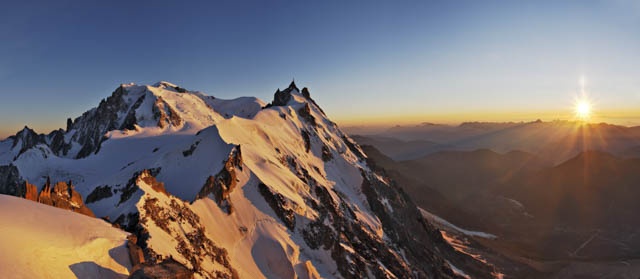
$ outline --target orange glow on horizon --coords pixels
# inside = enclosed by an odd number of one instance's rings
[[[599,109],[597,114],[594,113],[592,103],[588,103],[589,108],[582,108],[583,112],[588,109],[588,117],[584,118],[578,116],[578,103],[575,103],[573,111],[569,110],[560,111],[532,112],[477,112],[426,114],[397,114],[355,115],[342,115],[338,114],[331,118],[341,125],[348,126],[375,126],[418,125],[424,123],[429,123],[455,125],[465,122],[529,122],[538,120],[547,121],[561,120],[574,121],[578,120],[591,123],[598,123],[605,122],[611,124],[626,126],[640,126],[640,115],[637,109],[603,110]]]

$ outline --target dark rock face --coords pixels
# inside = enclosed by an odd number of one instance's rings
[[[345,136],[342,137],[342,138],[347,147],[351,151],[362,160],[365,160],[366,156],[361,150],[361,149],[357,147],[356,143],[355,143],[349,138]]]
[[[45,138],[43,134],[38,134],[33,130],[26,126],[22,130],[15,135],[10,137],[13,141],[12,149],[14,148],[19,144],[21,144],[18,156],[23,153],[29,149],[34,147],[39,144],[46,144]]]
[[[229,199],[229,195],[237,185],[237,179],[236,168],[242,170],[242,158],[240,146],[238,145],[232,149],[222,169],[214,176],[209,176],[206,183],[197,195],[196,200],[209,196],[211,194],[218,205],[222,210],[229,214],[233,213],[233,207]]]
[[[291,93],[294,89],[298,92],[300,91],[299,90],[295,84],[296,83],[292,81],[288,88],[282,91],[281,92],[279,88],[274,95],[274,100],[267,106],[286,106],[292,98]]]
[[[102,142],[107,139],[103,138],[106,132],[117,130],[134,130],[137,123],[138,122],[136,112],[144,102],[145,98],[154,97],[147,93],[142,94],[133,104],[127,102],[126,94],[127,90],[124,86],[120,86],[115,90],[111,96],[101,101],[98,107],[87,112],[73,121],[67,122],[68,126],[67,131],[76,130],[70,140],[79,143],[82,147],[75,158],[84,158],[98,151]],[[182,125],[182,120],[177,112],[166,102],[158,95],[152,108],[153,114],[158,126],[162,128],[170,125],[177,126]],[[65,155],[65,150],[70,150],[70,144],[67,146],[52,148],[57,155]],[[123,114],[124,118],[120,119]]]
[[[22,183],[19,172],[16,166],[12,165],[5,166],[0,166],[0,194],[10,195],[14,196],[18,196],[22,192],[20,187]]]
[[[411,266],[406,263],[401,255],[382,239],[373,233],[373,229],[358,220],[350,204],[342,199],[342,195],[338,192],[334,192],[340,199],[334,199],[327,189],[321,186],[315,186],[315,196],[317,200],[309,200],[310,205],[321,214],[317,220],[308,224],[303,230],[303,237],[306,243],[313,249],[327,249],[331,251],[332,258],[337,262],[338,270],[344,278],[368,278],[367,269],[371,271],[376,278],[387,278],[391,277],[380,267],[381,263],[399,278],[429,278],[434,277],[420,270],[412,270]],[[405,247],[399,246],[405,251]]]
[[[124,98],[126,90],[123,86],[119,86],[109,98],[102,100],[97,108],[84,113],[81,117],[77,118],[73,122],[72,128],[77,130],[72,139],[78,142],[82,147],[75,158],[83,158],[88,156],[97,150],[101,144],[103,135],[107,132],[119,128],[118,115],[121,112],[126,112],[129,107]]]
[[[123,188],[119,189],[122,193],[120,196],[120,200],[118,204],[118,205],[123,203],[130,199],[131,197],[139,188],[136,184],[137,177],[146,172],[147,173],[151,176],[156,176],[160,173],[161,169],[162,168],[154,168],[152,169],[144,170],[135,172],[134,174]]]
[[[135,125],[137,122],[136,111],[140,106],[144,100],[145,99],[145,95],[143,95],[138,98],[129,111],[123,122],[120,126],[120,129],[124,129],[133,130],[135,129]]]
[[[190,270],[185,266],[174,260],[170,258],[168,258],[157,264],[143,264],[128,277],[131,279],[190,279],[194,278],[194,272]]]
[[[304,87],[301,92],[301,93],[306,99],[311,100],[310,92],[309,91],[307,87]]]
[[[66,156],[71,148],[71,144],[66,143],[65,140],[65,134],[63,130],[59,129],[59,130],[52,131],[48,136],[50,140],[50,142],[49,146],[53,153],[56,154],[61,154]]]
[[[174,87],[175,90],[180,93],[186,93],[187,91],[186,89],[178,86]]]
[[[103,186],[99,186],[94,189],[86,198],[85,200],[86,204],[88,204],[93,203],[106,198],[113,196],[113,194],[112,190],[110,186],[105,185]]]
[[[310,93],[307,87],[304,87],[301,92],[301,93],[303,96],[304,97],[311,102],[319,109],[322,114],[325,114],[321,107],[316,103],[314,99],[311,98]]]
[[[196,149],[200,142],[201,141],[198,141],[191,145],[189,149],[182,152],[184,157],[186,157],[191,156]]]
[[[72,119],[70,118],[68,118],[66,124],[66,132],[68,132],[72,129],[73,123]]]
[[[265,200],[274,211],[278,217],[285,225],[285,226],[291,230],[294,230],[296,222],[295,219],[295,213],[292,208],[296,206],[294,202],[290,201],[283,196],[279,193],[273,192],[267,185],[260,183],[258,186],[259,193],[263,196]]]
[[[131,234],[127,236],[127,247],[132,265],[132,266],[134,270],[140,267],[141,264],[145,263],[145,260],[143,251],[141,247],[137,245],[137,241],[138,241],[137,237],[133,234]]]
[[[301,130],[301,135],[303,139],[304,143],[305,150],[307,153],[310,152],[311,145],[310,134],[305,130]]]
[[[290,101],[291,97],[290,93],[289,92],[281,91],[278,89],[274,94],[274,99],[271,104],[271,105],[276,106],[284,106]]]
[[[323,145],[322,148],[322,158],[324,162],[327,162],[333,159],[333,154],[332,154],[330,149],[325,145]]]
[[[456,263],[456,265],[474,278],[487,278],[494,272],[493,268],[477,261],[472,258],[457,252],[443,239],[439,231],[425,220],[409,196],[380,170],[373,170],[387,180],[381,181],[371,174],[362,171],[363,182],[362,189],[372,209],[380,219],[388,237],[404,249],[404,255],[411,268],[434,272],[430,277],[436,274],[453,274],[443,258]]]
[[[311,111],[310,107],[308,103],[304,103],[306,104],[301,108],[298,111],[299,114],[303,119],[314,127],[317,127],[317,125],[315,117],[312,114],[311,116]]]

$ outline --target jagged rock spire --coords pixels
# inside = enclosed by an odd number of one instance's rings
[[[295,82],[294,78],[290,84],[287,89],[291,90],[295,89],[296,91],[300,91],[299,90],[295,83]]]
[[[304,97],[308,99],[311,99],[310,94],[310,93],[307,87],[304,87],[301,92]]]
[[[280,91],[280,89],[277,90],[274,95],[274,99],[272,103],[273,106],[283,106],[287,105],[291,98],[291,85],[290,87],[284,90],[285,91]],[[292,85],[295,86],[295,85],[296,84]]]

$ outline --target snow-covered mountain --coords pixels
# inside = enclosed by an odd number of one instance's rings
[[[257,98],[220,99],[164,82],[151,85],[123,84],[97,106],[76,119],[67,121],[67,127],[45,135],[26,128],[0,143],[0,193],[20,196],[28,182],[41,187],[48,181],[70,181],[84,198],[87,206],[98,216],[135,235],[135,243],[143,250],[144,258],[127,271],[137,276],[171,270],[206,278],[460,278],[461,271],[475,278],[491,277],[492,268],[454,250],[442,238],[439,231],[421,217],[421,213],[405,193],[380,170],[369,164],[363,151],[328,118],[312,98],[307,88],[299,90],[293,82],[287,89],[276,91],[273,102],[267,104]]]

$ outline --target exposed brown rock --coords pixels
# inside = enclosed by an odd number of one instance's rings
[[[39,200],[38,199],[38,197],[37,186],[34,185],[27,182],[25,182],[24,187],[24,193],[22,197],[28,200],[35,201]]]
[[[232,149],[222,169],[214,176],[209,176],[205,184],[197,195],[196,200],[212,194],[215,201],[221,208],[229,214],[232,214],[233,208],[229,196],[230,194],[236,186],[237,180],[236,168],[242,169],[242,158],[240,146],[238,145]]]
[[[189,208],[188,204],[169,195],[170,200],[169,204],[160,201],[156,198],[150,197],[145,198],[143,208],[140,212],[142,218],[129,218],[138,224],[125,226],[139,237],[137,243],[143,250],[145,257],[145,263],[141,265],[145,275],[149,273],[145,270],[163,270],[167,259],[165,255],[158,254],[146,244],[149,236],[145,226],[151,222],[178,241],[176,249],[189,263],[182,263],[187,266],[191,272],[196,273],[205,278],[238,278],[237,271],[231,266],[228,253],[225,249],[218,246],[207,235],[198,215]],[[204,270],[202,265],[207,259],[224,268],[213,271]],[[171,229],[171,225],[176,223],[181,224],[188,224],[190,229],[185,229],[178,231]],[[160,277],[139,277],[142,278],[174,278],[163,275],[157,275]],[[170,274],[175,274],[174,270]]]
[[[349,138],[345,136],[342,137],[342,138],[347,147],[350,150],[358,157],[363,160],[367,157],[366,156],[363,152],[358,146],[358,145]]]
[[[44,204],[52,206],[54,206],[53,202],[51,198],[51,192],[52,188],[51,185],[50,178],[47,178],[47,180],[45,184],[40,192],[38,196],[38,202]]]
[[[317,125],[315,117],[312,115],[311,114],[311,109],[308,103],[304,103],[306,104],[301,108],[298,111],[299,115],[306,121],[313,126],[316,127]]]
[[[134,270],[138,268],[140,264],[146,263],[145,262],[144,254],[142,248],[137,245],[137,237],[133,234],[131,234],[127,236],[127,246],[132,266]]]
[[[136,184],[137,180],[142,173],[146,172],[150,175],[155,177],[160,173],[161,169],[160,167],[156,168],[152,168],[147,170],[145,170],[135,172],[133,176],[129,179],[126,185],[123,188],[117,189],[122,192],[118,205],[123,203],[130,199],[133,195],[139,188]]]
[[[151,186],[153,190],[157,191],[157,192],[165,194],[167,196],[169,196],[164,186],[164,183],[156,180],[149,170],[144,170],[140,176],[139,177],[140,179]]]
[[[164,260],[158,264],[142,264],[139,269],[133,272],[129,277],[131,279],[189,279],[194,278],[194,272],[190,270],[185,266],[176,261],[170,258]]]
[[[310,93],[307,87],[304,87],[301,92],[301,93],[306,99],[310,101],[319,109],[322,114],[325,114],[321,107],[316,103],[314,99],[311,98]]]
[[[176,111],[167,103],[160,97],[158,96],[155,104],[152,109],[155,118],[158,119],[158,126],[163,128],[169,125],[175,126],[179,126],[182,122],[182,120]]]
[[[71,183],[61,182],[56,183],[52,188],[51,181],[47,177],[47,181],[40,192],[37,198],[38,202],[48,205],[80,213],[88,216],[95,217],[92,211],[83,203],[82,196],[76,191]]]

